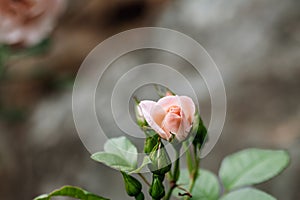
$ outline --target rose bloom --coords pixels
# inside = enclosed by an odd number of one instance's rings
[[[167,96],[160,99],[156,102],[147,100],[141,101],[139,105],[145,119],[151,128],[159,134],[161,138],[166,140],[170,140],[173,134],[180,141],[184,140],[188,135],[191,129],[194,118],[195,110],[195,105],[191,98],[184,96]]]
[[[48,35],[52,30],[59,15],[63,12],[66,5],[66,0],[0,0],[0,43],[11,45],[18,44],[25,46],[30,46],[34,45],[38,43]]]

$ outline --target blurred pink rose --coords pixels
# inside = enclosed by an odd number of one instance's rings
[[[158,133],[160,137],[166,140],[170,140],[173,134],[180,141],[184,140],[188,135],[191,129],[194,118],[195,110],[195,106],[191,98],[184,96],[167,96],[158,100],[157,102],[146,100],[140,102],[140,106],[142,113],[150,127]]]
[[[3,43],[11,45],[16,44],[20,44],[25,46],[29,46],[34,45],[38,43],[48,35],[52,30],[58,17],[64,10],[66,4],[66,0],[0,0],[0,43]]]

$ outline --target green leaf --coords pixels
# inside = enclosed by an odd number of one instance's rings
[[[123,136],[121,137],[109,139],[105,144],[104,147],[104,151],[110,153],[118,155],[129,162],[132,163],[132,166],[136,166],[137,164],[137,158],[138,154],[137,149],[126,137]]]
[[[260,183],[265,181],[277,175],[286,168],[289,163],[289,156],[287,152],[282,150],[272,150],[252,149],[248,149],[236,153],[229,156],[224,159],[222,163],[220,168],[219,175],[224,185],[227,190],[231,190],[238,187],[247,186]]]
[[[48,194],[44,194],[37,197],[33,200],[49,200],[54,196],[64,196],[71,197],[83,200],[109,200],[109,199],[93,194],[78,187],[70,186],[65,186],[61,188],[56,190]]]
[[[250,188],[246,188],[238,190],[229,193],[221,198],[220,200],[276,200],[275,198],[266,193],[256,189]]]
[[[192,196],[191,200],[200,200],[198,199],[205,200],[216,200],[219,198],[220,190],[220,186],[217,178],[214,174],[209,171],[202,169],[200,169],[199,174],[195,182],[195,184],[191,193],[193,197]],[[188,190],[190,182],[189,173],[187,169],[185,169],[180,171],[180,175],[179,179],[177,183],[182,187]],[[178,193],[185,193],[184,191],[177,188],[173,191],[173,195],[178,197]]]
[[[137,166],[137,150],[135,146],[125,137],[121,136],[123,137],[113,138],[107,141],[104,146],[104,152],[98,152],[92,155],[91,158],[96,161],[99,162],[106,164],[108,166],[118,170],[128,172],[136,170]]]
[[[94,154],[90,157],[94,160],[98,162],[100,162],[108,166],[117,170],[126,172],[133,171],[135,168],[135,166],[132,166],[132,164],[118,155],[104,152],[99,152]]]

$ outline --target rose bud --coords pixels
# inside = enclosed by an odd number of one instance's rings
[[[124,172],[120,172],[122,173],[125,185],[125,187],[126,191],[129,196],[138,196],[141,192],[142,186],[140,182],[135,178],[132,176],[131,176]]]
[[[136,117],[137,123],[140,127],[143,127],[147,125],[147,123],[144,117],[140,107],[137,103],[134,108]]]
[[[154,174],[153,176],[153,180],[150,188],[149,191],[150,196],[154,199],[152,200],[159,200],[165,196],[165,191],[164,186],[162,182],[158,176]]]
[[[151,128],[158,133],[160,137],[166,140],[170,141],[174,136],[180,141],[186,139],[191,129],[194,118],[195,110],[195,105],[191,98],[184,96],[175,96],[166,96],[160,99],[156,102],[148,100],[141,101],[139,104],[143,115],[146,121]]]
[[[170,91],[169,90],[167,91],[165,96],[174,96],[174,94]]]

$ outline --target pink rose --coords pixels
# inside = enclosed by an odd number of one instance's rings
[[[156,102],[147,100],[141,101],[139,105],[143,114],[143,115],[150,127],[160,135],[160,137],[166,140],[170,140],[173,134],[180,141],[184,140],[188,135],[191,129],[194,118],[195,110],[195,106],[191,98],[184,96],[165,96]]]
[[[34,45],[38,43],[48,35],[52,30],[58,17],[63,11],[66,4],[66,0],[0,0],[0,43],[10,44],[8,45],[20,44],[24,46],[29,46]]]

